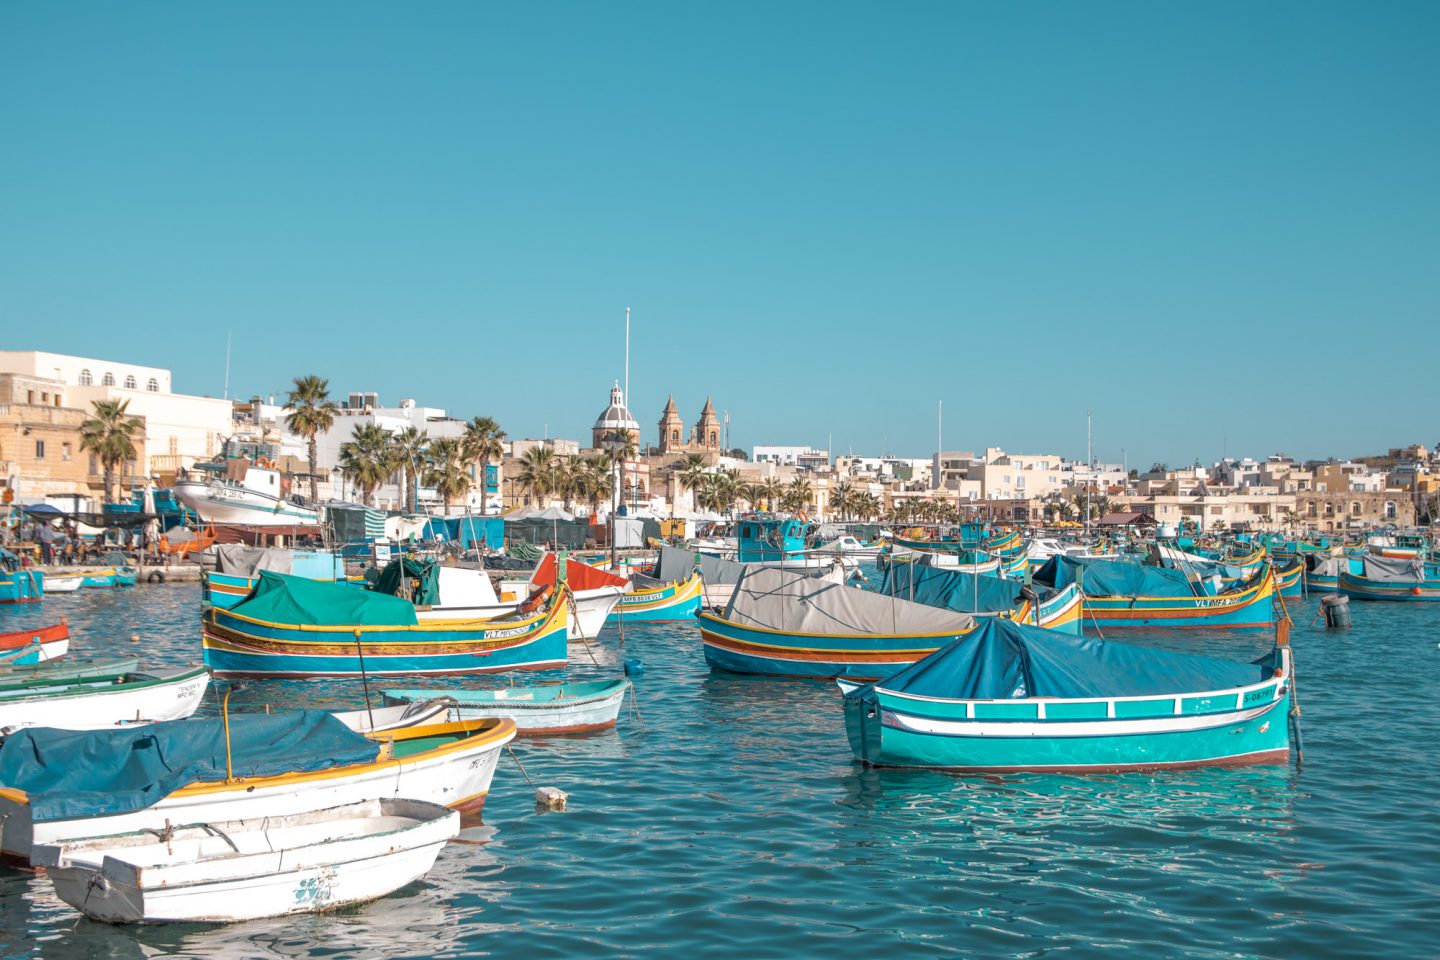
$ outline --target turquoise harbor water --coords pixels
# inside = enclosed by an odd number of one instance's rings
[[[1207,770],[1160,775],[960,777],[921,772],[866,771],[850,759],[833,685],[710,674],[693,626],[627,627],[623,653],[611,628],[592,652],[572,647],[573,675],[612,674],[625,656],[644,660],[636,716],[626,711],[616,732],[518,743],[517,751],[535,783],[560,786],[572,796],[568,813],[538,813],[530,789],[508,756],[502,759],[481,826],[446,848],[429,878],[381,901],[334,915],[216,927],[112,928],[80,918],[54,897],[45,878],[0,867],[0,958],[281,957],[287,958],[700,956],[775,957],[1045,956],[1334,957],[1433,955],[1440,940],[1440,775],[1432,752],[1440,739],[1440,605],[1352,604],[1356,628],[1344,634],[1306,627],[1317,605],[1300,604],[1295,638],[1306,753],[1304,767]],[[69,617],[77,656],[139,651],[156,667],[198,661],[197,585],[145,586],[52,598],[37,606],[0,608],[0,631]],[[231,700],[235,709],[298,704],[361,705],[361,684],[253,682]],[[1269,645],[1263,636],[1219,634],[1158,640],[1168,647],[1248,659]]]

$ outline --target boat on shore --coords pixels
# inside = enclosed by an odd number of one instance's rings
[[[131,729],[79,732],[29,728],[15,733],[0,754],[0,854],[28,863],[33,846],[184,824],[283,816],[384,797],[407,798],[439,803],[466,814],[478,815],[483,808],[501,749],[515,737],[515,724],[507,719],[431,724],[362,736],[325,711],[291,711],[282,713],[230,715],[228,735],[222,718],[192,719]],[[73,763],[75,756],[86,756],[86,764]]]
[[[153,672],[121,672],[60,679],[55,675],[42,675],[24,682],[0,686],[0,732],[31,727],[47,727],[66,730],[94,730],[126,724],[134,725],[181,719],[191,716],[198,707],[209,684],[209,671],[205,666]]]
[[[450,700],[449,719],[468,720],[501,717],[514,721],[518,735],[548,735],[590,732],[615,726],[625,695],[632,688],[629,679],[619,679],[508,687],[486,690],[448,689],[385,689],[381,692],[388,704],[416,704],[437,696]]]
[[[319,512],[301,497],[291,493],[289,479],[265,461],[253,462],[242,458],[212,463],[195,464],[195,469],[208,476],[177,481],[172,488],[173,495],[207,524],[258,526],[314,526],[319,524]]]
[[[965,772],[1052,772],[1087,773],[1286,761],[1289,755],[1292,654],[1282,639],[1268,655],[1248,664],[1066,635],[992,618],[970,635],[883,680],[866,686],[842,682],[847,735],[854,755],[866,765],[929,768]]]
[[[59,623],[33,629],[0,633],[0,665],[32,665],[60,659],[68,652],[70,636],[67,622],[63,618]]]
[[[59,899],[93,919],[111,923],[230,922],[327,910],[377,899],[421,878],[430,870],[441,848],[460,833],[460,815],[447,807],[430,802],[386,797],[305,813],[176,826],[39,846],[33,851],[32,864],[45,869]]]

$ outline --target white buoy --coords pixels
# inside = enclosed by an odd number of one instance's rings
[[[548,810],[565,811],[568,799],[568,793],[558,788],[549,786],[536,788],[536,806]]]

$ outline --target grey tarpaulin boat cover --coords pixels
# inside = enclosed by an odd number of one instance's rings
[[[708,584],[733,584],[738,582],[745,569],[745,565],[735,561],[720,559],[709,555],[667,545],[661,545],[656,579],[668,582],[687,580],[698,564],[703,580]]]
[[[971,629],[976,621],[972,616],[846,586],[799,571],[763,567],[746,570],[734,590],[724,618],[734,623],[792,633],[831,635],[838,634],[900,636],[957,633]]]
[[[1374,556],[1365,556],[1363,563],[1364,569],[1363,576],[1367,579],[1384,582],[1404,582],[1417,583],[1425,579],[1426,565],[1420,559],[1398,558],[1389,558]]]
[[[253,547],[243,544],[226,544],[209,547],[208,552],[215,558],[215,569],[217,573],[254,578],[262,569],[285,574],[293,573],[293,552],[288,549]]]

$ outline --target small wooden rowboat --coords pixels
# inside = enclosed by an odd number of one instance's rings
[[[45,867],[60,899],[91,918],[110,923],[227,922],[332,909],[380,898],[426,875],[442,847],[460,832],[460,814],[439,804],[415,800],[383,798],[300,814],[179,826],[37,847],[32,863]]]
[[[333,715],[352,730],[364,734],[369,734],[435,723],[443,723],[455,718],[449,716],[455,701],[452,697],[442,696],[437,698],[392,706],[385,706],[349,711],[334,711]]]
[[[15,632],[0,633],[0,664],[29,665],[59,659],[68,651],[69,637],[68,624],[63,620],[58,624]]]
[[[79,576],[52,575],[46,579],[44,586],[46,595],[78,592],[82,585],[83,578]]]
[[[495,717],[511,718],[520,735],[544,735],[586,732],[614,727],[626,693],[632,685],[628,679],[620,679],[538,686],[524,686],[482,690],[447,689],[443,691],[420,689],[389,689],[382,691],[387,702],[402,704],[416,703],[441,694],[454,702],[449,708],[451,720],[468,720]]]
[[[198,707],[209,684],[209,670],[203,666],[155,673],[124,672],[63,680],[42,676],[28,682],[0,688],[0,732],[26,727],[48,727],[67,730],[90,730],[129,724],[181,719],[190,716]]]

